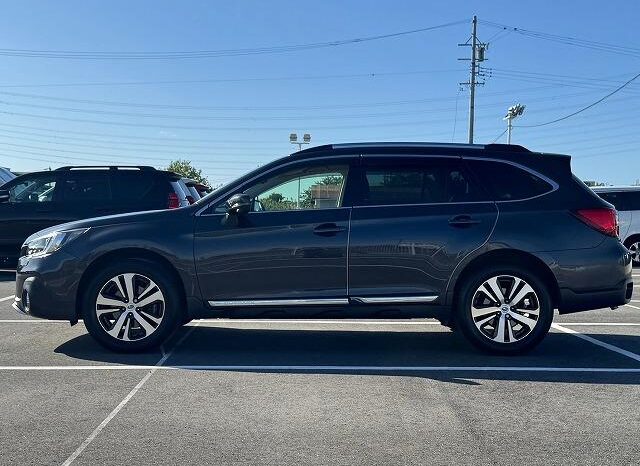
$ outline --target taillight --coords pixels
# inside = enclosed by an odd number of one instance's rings
[[[170,209],[174,209],[179,207],[179,200],[178,196],[175,192],[171,192],[168,196],[168,201],[167,208]]]
[[[599,208],[595,209],[582,209],[575,212],[576,216],[585,223],[597,230],[609,236],[619,236],[619,231],[618,218],[616,210],[604,208]]]
[[[193,204],[195,203],[195,199],[191,196],[189,195],[187,196],[186,197],[186,198],[189,203],[189,204]]]

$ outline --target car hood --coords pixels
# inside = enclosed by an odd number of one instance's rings
[[[191,209],[185,208],[180,209],[160,210],[128,213],[90,218],[56,225],[37,232],[28,237],[25,242],[34,238],[40,236],[57,231],[85,228],[93,228],[143,222],[157,222],[174,221],[179,218],[185,218],[191,216]]]

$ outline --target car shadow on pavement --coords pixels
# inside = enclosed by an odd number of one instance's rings
[[[550,333],[539,347],[524,355],[506,357],[483,353],[468,344],[460,335],[446,331],[426,331],[267,329],[203,326],[199,327],[184,327],[177,330],[165,347],[171,354],[163,366],[189,370],[207,370],[237,372],[361,375],[407,376],[474,385],[480,380],[522,380],[546,382],[613,384],[640,384],[640,372],[597,372],[598,369],[640,369],[640,365],[631,359],[566,334]],[[62,344],[54,351],[78,360],[116,364],[153,365],[161,358],[158,353],[125,354],[113,353],[99,346],[87,333]],[[638,347],[640,336],[626,335],[627,344]],[[189,331],[187,339],[178,347],[171,349]]]

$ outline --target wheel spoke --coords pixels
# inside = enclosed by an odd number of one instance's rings
[[[510,300],[510,304],[513,306],[518,307],[518,304],[529,294],[534,292],[530,285],[529,286],[526,282],[524,284],[520,290],[514,297],[514,298]]]
[[[124,300],[128,299],[125,291],[122,286],[121,279],[120,281],[121,276],[117,276],[111,280],[116,286],[117,287],[120,294],[123,298]]]
[[[476,322],[476,326],[479,328],[480,328],[487,323],[496,318],[496,315],[495,314],[488,316],[481,320]]]
[[[141,308],[150,304],[157,301],[162,300],[163,296],[160,290],[156,287],[156,291],[140,300],[137,304],[137,306]],[[142,293],[141,296],[143,296]]]
[[[476,318],[487,315],[488,314],[495,314],[500,309],[495,307],[479,308],[472,306],[471,311],[473,317]]]
[[[122,301],[115,299],[105,297],[101,294],[99,294],[97,299],[96,301],[96,305],[107,306],[111,308],[121,308],[125,307],[126,304]]]
[[[127,297],[128,302],[132,302],[135,298],[134,291],[134,280],[135,274],[129,273],[123,275],[126,289]]]
[[[127,312],[122,312],[121,314],[110,330],[106,332],[114,338],[118,338],[120,331],[122,328],[127,318],[128,314]]]
[[[498,319],[498,325],[496,333],[494,337],[493,336],[493,340],[502,343],[506,342],[505,337],[505,326],[506,318],[504,314],[501,314],[499,318]]]
[[[138,313],[144,318],[152,320],[154,323],[155,321],[156,326],[159,325],[162,320],[162,317],[156,317],[147,312],[143,311],[144,310],[139,310]]]
[[[509,319],[506,324],[509,340],[509,342],[513,342],[517,340],[516,339],[513,332],[513,320],[511,319]]]
[[[153,326],[141,316],[137,312],[133,311],[132,315],[136,322],[145,330],[146,334],[146,335],[150,335],[155,329],[155,327]]]
[[[493,277],[485,282],[484,286],[494,294],[493,298],[498,300],[500,304],[504,303],[505,298],[497,280],[498,280],[498,277]]]
[[[536,320],[529,318],[519,314],[516,312],[511,312],[510,314],[511,318],[522,324],[526,325],[529,329],[533,329],[537,322]]]

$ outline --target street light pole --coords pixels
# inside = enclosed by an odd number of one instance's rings
[[[511,145],[512,130],[513,126],[512,123],[514,119],[523,114],[525,109],[525,105],[517,104],[516,105],[509,107],[508,111],[504,118],[507,122],[507,143]]]

